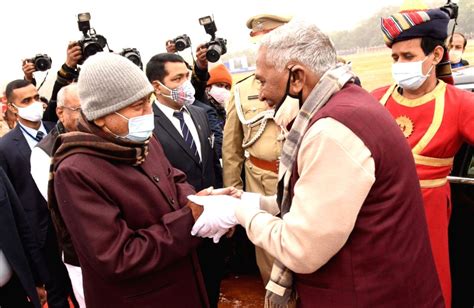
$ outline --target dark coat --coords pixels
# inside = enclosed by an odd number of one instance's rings
[[[155,125],[154,134],[160,142],[163,147],[165,154],[172,165],[186,174],[188,183],[189,182],[197,192],[210,186],[217,188],[222,187],[222,170],[219,160],[215,151],[211,146],[211,131],[205,110],[196,106],[196,102],[192,105],[187,107],[198,133],[201,145],[202,161],[201,163],[191,151],[181,135],[165,114],[153,103],[153,109],[155,116]],[[198,249],[199,263],[200,263],[209,300],[211,307],[216,307],[219,299],[220,282],[223,273],[224,259],[224,252],[221,245],[215,245],[211,239],[204,239],[202,244]],[[210,108],[215,113],[211,107],[205,105],[206,108]]]
[[[14,129],[0,139],[0,165],[3,169],[10,180],[16,192],[25,211],[27,218],[34,233],[38,237],[40,248],[44,245],[49,224],[51,223],[47,204],[38,189],[30,173],[30,160],[31,150],[18,124]],[[51,122],[43,122],[44,127],[48,132],[53,128],[55,124]]]
[[[4,171],[0,167],[0,247],[12,269],[20,281],[26,293],[34,305],[39,308],[40,304],[35,286],[35,282],[39,285],[47,280],[47,273],[45,270],[45,265],[38,244],[26,218],[24,211],[14,189]]]
[[[30,173],[30,160],[31,150],[18,124],[14,129],[0,139],[0,167],[2,167],[12,184],[19,198],[26,215],[27,220],[37,240],[49,274],[50,278],[46,285],[46,290],[48,293],[48,305],[51,307],[59,307],[68,305],[68,297],[71,297],[75,302],[69,277],[60,255],[54,228],[47,205],[45,200],[39,191]],[[43,125],[48,132],[54,127],[55,123],[43,121]]]
[[[194,221],[190,208],[184,206],[188,202],[187,195],[194,193],[184,174],[170,165],[159,143],[153,137],[149,145],[149,152],[145,162],[138,166],[113,162],[90,154],[74,154],[66,158],[60,163],[55,176],[55,191],[59,209],[70,234],[82,268],[86,303],[88,307],[207,307],[207,301],[199,265],[194,251],[200,240],[190,235]]]
[[[164,150],[165,154],[172,166],[182,171],[186,174],[187,180],[197,191],[199,191],[210,186],[217,188],[222,186],[222,170],[215,151],[211,146],[211,132],[205,111],[200,108],[193,105],[187,107],[198,133],[201,145],[202,164],[193,154],[181,135],[176,128],[161,110],[153,103],[153,110],[155,118],[155,125],[154,134],[160,142]]]
[[[222,158],[222,153],[223,131],[223,124],[218,115],[218,114],[214,108],[196,99],[192,105],[198,107],[202,109],[206,112],[209,126],[211,131],[214,135],[215,143],[214,147],[217,154],[218,158]]]

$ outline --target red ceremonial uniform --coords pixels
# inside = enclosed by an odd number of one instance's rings
[[[399,87],[395,85],[378,89],[372,93],[390,112],[403,132],[411,148],[415,159],[417,171],[423,196],[425,210],[433,254],[447,308],[451,302],[451,284],[449,264],[448,235],[448,225],[451,212],[450,187],[447,178],[451,170],[454,157],[463,142],[474,144],[474,94],[456,88],[439,80],[434,90],[419,98],[409,99],[402,96],[399,92]]]

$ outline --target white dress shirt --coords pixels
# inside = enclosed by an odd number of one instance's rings
[[[192,136],[197,148],[200,159],[202,160],[201,148],[201,144],[197,130],[189,112],[185,106],[180,110],[183,111],[183,115],[184,121],[188,128]],[[155,103],[160,110],[162,111],[175,127],[181,136],[184,138],[182,132],[179,119],[173,115],[174,112],[179,111],[171,108],[161,103],[157,100],[155,100]]]
[[[2,287],[8,283],[12,276],[12,270],[2,250],[0,248],[0,287]]]
[[[48,192],[49,173],[51,158],[44,150],[38,147],[33,147],[30,158],[30,172],[34,181],[40,192],[46,201],[48,201],[47,190]]]
[[[32,138],[37,136],[38,131],[42,131],[46,137],[47,133],[42,121],[38,130],[31,128],[28,127],[24,125],[19,121],[16,123],[21,126],[20,130],[24,136],[31,150],[35,147],[38,142],[35,138]],[[27,133],[31,134],[31,136],[27,134]],[[24,131],[25,129],[28,133]]]

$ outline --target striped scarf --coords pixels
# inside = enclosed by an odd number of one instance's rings
[[[283,189],[278,191],[278,201],[281,217],[290,211],[291,201],[289,193],[289,182],[291,175],[303,137],[308,128],[309,122],[320,109],[326,104],[333,94],[337,93],[345,84],[356,76],[351,72],[349,65],[343,65],[327,71],[313,89],[300,110],[288,135],[283,146],[280,163],[279,184],[283,183]],[[293,287],[293,273],[280,262],[279,260],[275,259],[272,268],[270,279],[266,287],[265,307],[288,307],[288,304],[296,301],[296,293]]]

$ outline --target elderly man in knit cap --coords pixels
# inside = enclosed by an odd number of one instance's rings
[[[208,100],[210,104],[216,111],[219,117],[222,130],[225,124],[226,114],[226,106],[229,100],[231,95],[230,90],[232,86],[232,76],[224,64],[220,64],[216,66],[209,70],[210,78],[207,83],[206,92]]]
[[[451,286],[448,241],[448,226],[451,212],[450,187],[447,178],[453,166],[453,159],[463,142],[474,143],[474,94],[460,90],[450,84],[450,67],[444,43],[447,36],[448,23],[451,17],[452,7],[448,6],[438,9],[424,9],[404,11],[382,19],[382,30],[386,44],[392,51],[393,66],[392,72],[395,83],[374,91],[373,95],[388,109],[399,126],[411,148],[415,160],[422,193],[433,254],[446,306],[451,307]]]
[[[193,224],[202,211],[199,206],[187,201],[186,196],[194,192],[183,173],[172,167],[164,155],[162,147],[152,135],[154,123],[150,99],[153,88],[142,71],[134,64],[125,58],[111,53],[100,53],[88,59],[82,68],[78,83],[78,88],[83,114],[78,124],[78,131],[59,135],[52,164],[53,177],[49,185],[50,206],[57,218],[70,235],[81,265],[83,273],[85,299],[87,307],[208,307],[207,298],[195,252],[199,240],[191,236],[190,231]]]

